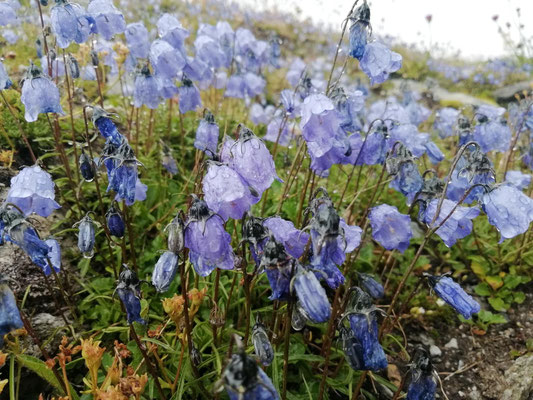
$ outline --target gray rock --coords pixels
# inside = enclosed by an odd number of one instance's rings
[[[529,400],[533,394],[533,355],[524,355],[514,361],[513,365],[506,371],[504,377],[506,390],[505,389],[500,400]]]
[[[448,343],[446,343],[444,347],[448,349],[458,349],[458,343],[456,338],[452,338]]]
[[[518,94],[521,98],[524,97],[524,92],[529,93],[533,92],[533,81],[524,81],[513,84],[505,86],[501,88],[494,90],[493,94],[497,100],[505,102],[510,101],[515,101],[515,95]]]
[[[441,350],[438,346],[434,345],[431,345],[429,349],[430,354],[434,357],[438,357],[442,355],[442,351]]]

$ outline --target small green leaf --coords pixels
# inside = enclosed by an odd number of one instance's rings
[[[526,296],[525,296],[524,292],[518,291],[520,292],[514,292],[513,295],[514,301],[519,304],[522,304],[525,300]]]
[[[495,290],[496,290],[503,286],[503,279],[499,276],[495,275],[497,276],[487,276],[485,279],[488,284]]]
[[[495,310],[500,311],[505,311],[509,308],[509,304],[506,304],[501,298],[497,297],[492,297],[488,299],[489,303]]]
[[[478,296],[489,296],[491,295],[491,291],[489,285],[485,282],[483,282],[475,286],[474,290]]]

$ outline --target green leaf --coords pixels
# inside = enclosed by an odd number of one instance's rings
[[[507,321],[503,315],[499,314],[493,314],[493,313],[489,311],[481,310],[478,314],[479,319],[484,322],[488,324],[502,324],[507,322]]]
[[[490,296],[492,292],[491,291],[489,286],[486,282],[482,282],[474,287],[474,291],[475,291],[477,295],[482,296]]]
[[[482,262],[472,261],[471,266],[472,271],[481,278],[484,278],[489,271],[489,269],[485,262]]]
[[[505,311],[509,308],[509,304],[506,304],[503,299],[502,299],[498,297],[492,297],[488,299],[489,303],[495,310],[500,311]]]
[[[524,293],[524,292],[519,291],[521,292],[514,292],[513,295],[514,301],[519,304],[522,304],[525,300],[526,297]]]
[[[500,276],[494,275],[496,276],[487,276],[485,279],[488,284],[495,290],[496,290],[503,286],[503,280]]]

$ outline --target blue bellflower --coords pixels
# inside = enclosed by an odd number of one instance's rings
[[[125,226],[124,221],[120,213],[114,205],[112,205],[107,212],[105,216],[106,220],[107,226],[111,235],[121,239],[124,235],[125,231]]]
[[[349,55],[359,60],[363,57],[368,38],[368,32],[370,21],[370,9],[366,1],[356,9],[354,11],[350,18],[352,22],[349,33],[349,42],[350,44]]]
[[[432,276],[428,276],[428,280],[432,288],[439,297],[451,306],[465,318],[470,319],[472,315],[480,311],[480,304],[476,301],[462,289],[460,285],[453,281],[450,277],[444,276]]]
[[[151,109],[155,109],[158,107],[161,100],[159,90],[159,85],[157,80],[150,72],[149,67],[144,66],[135,78],[134,95],[134,106],[139,108],[144,105]]]
[[[55,185],[50,174],[37,165],[30,167],[26,167],[18,174],[11,179],[11,186],[7,195],[6,202],[13,203],[23,211],[26,216],[35,213],[43,217],[47,217],[55,210],[61,207],[55,200]]]
[[[42,73],[41,69],[36,66],[31,64],[26,77],[22,85],[21,96],[21,101],[25,107],[25,118],[27,122],[32,122],[36,121],[39,113],[56,113],[64,116],[63,110],[60,104],[60,93],[54,82]]]
[[[178,88],[179,100],[179,108],[181,113],[183,114],[189,111],[193,111],[197,108],[202,106],[202,103],[199,90],[193,83],[190,79],[185,76],[182,79],[182,85]]]
[[[156,289],[157,292],[162,293],[167,291],[175,276],[177,272],[178,262],[178,255],[170,251],[165,251],[160,257],[157,262],[154,269],[152,276],[152,283]]]
[[[305,311],[309,319],[315,323],[321,323],[327,321],[331,315],[331,306],[327,296],[325,290],[321,285],[315,274],[301,266],[297,266],[293,280],[291,283],[293,286],[302,307]]]
[[[92,30],[95,21],[79,4],[73,3],[69,3],[65,0],[56,1],[56,5],[52,7],[50,16],[52,31],[56,37],[57,43],[60,48],[65,48],[69,46],[71,42],[82,43],[86,42]]]
[[[141,58],[145,59],[149,57],[148,56],[150,50],[150,46],[149,35],[148,30],[142,22],[135,22],[127,25],[125,32],[126,42],[128,47],[130,51],[130,55],[135,58]]]
[[[15,330],[20,329],[24,326],[20,316],[20,312],[17,306],[15,296],[5,281],[1,280],[0,283],[0,349],[3,345],[3,339],[5,335]]]
[[[137,322],[141,324],[146,324],[146,321],[140,316],[141,306],[140,298],[141,294],[140,289],[140,282],[135,272],[126,267],[120,274],[118,284],[116,288],[116,292],[123,304],[127,314],[127,321],[130,326],[133,322]]]
[[[89,4],[87,10],[94,20],[97,28],[97,32],[106,40],[111,40],[114,35],[124,32],[126,29],[126,24],[125,19],[121,12],[114,6],[112,0],[92,0]]]
[[[410,370],[411,376],[411,381],[408,388],[406,400],[434,400],[437,385],[432,364],[428,353],[425,349],[421,348],[416,350]]]
[[[215,121],[213,114],[209,111],[205,111],[204,116],[200,122],[196,132],[194,147],[200,150],[205,152],[209,156],[214,156],[217,152],[219,133],[219,128]]]
[[[95,235],[95,225],[88,213],[86,216],[82,218],[79,222],[74,225],[78,225],[78,248],[85,258],[90,258],[94,255]]]
[[[358,278],[361,286],[372,298],[377,299],[383,298],[385,294],[383,286],[369,274],[361,273],[357,273]]]
[[[387,80],[390,74],[399,70],[402,65],[402,55],[392,51],[383,44],[379,42],[373,42],[366,45],[364,53],[360,61],[360,66],[362,70],[370,79],[371,85],[383,83]]]
[[[372,229],[372,237],[387,250],[397,250],[403,253],[407,248],[413,235],[411,228],[411,220],[409,216],[400,213],[396,207],[385,204],[372,208],[369,215],[369,218]]]

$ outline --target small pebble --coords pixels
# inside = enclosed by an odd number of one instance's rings
[[[436,357],[438,357],[442,355],[442,352],[440,348],[435,345],[431,345],[429,349],[431,356]]]
[[[445,344],[445,348],[450,349],[458,349],[458,343],[456,338],[452,338],[449,342]]]

